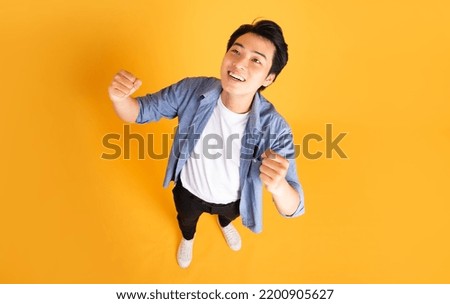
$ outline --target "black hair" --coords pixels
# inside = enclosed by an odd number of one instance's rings
[[[262,20],[249,24],[244,24],[239,27],[230,37],[227,46],[227,52],[239,37],[247,33],[252,33],[260,36],[270,41],[275,47],[275,51],[271,67],[269,74],[273,73],[275,76],[274,80],[286,65],[288,60],[288,46],[285,41],[281,27],[276,23],[272,21],[268,20]]]

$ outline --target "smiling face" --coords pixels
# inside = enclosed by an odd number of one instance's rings
[[[223,91],[222,98],[240,99],[244,102],[252,101],[254,95],[258,90],[262,86],[266,87],[272,83],[275,77],[274,73],[269,75],[275,50],[275,46],[268,40],[258,35],[251,33],[247,33],[237,38],[223,58],[221,69],[221,80]]]

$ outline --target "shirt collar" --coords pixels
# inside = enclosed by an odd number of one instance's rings
[[[255,132],[259,132],[261,128],[260,125],[260,120],[261,96],[257,91],[253,99],[252,104],[250,111],[248,123],[247,127],[249,131],[253,133]],[[216,80],[218,81],[212,83],[212,85],[208,86],[200,93],[201,101],[203,103],[212,103],[217,101],[219,97],[222,90],[221,84],[220,80]]]
[[[260,116],[261,100],[261,96],[259,92],[257,92],[254,97],[253,100],[251,108],[249,117],[248,126],[249,130],[253,132],[258,131],[260,131],[261,127],[260,126]]]

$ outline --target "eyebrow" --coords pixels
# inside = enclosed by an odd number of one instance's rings
[[[267,59],[266,55],[260,52],[253,50],[252,52],[257,54],[263,57],[267,60]],[[245,49],[244,45],[243,45],[240,43],[236,42],[232,45],[236,45]]]

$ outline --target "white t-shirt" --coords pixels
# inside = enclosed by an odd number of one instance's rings
[[[203,200],[209,202],[219,204],[225,204],[233,202],[240,198],[240,179],[239,174],[241,141],[248,118],[248,113],[241,114],[235,113],[225,107],[220,97],[212,114],[195,146],[193,151],[182,170],[180,176],[184,188]]]

